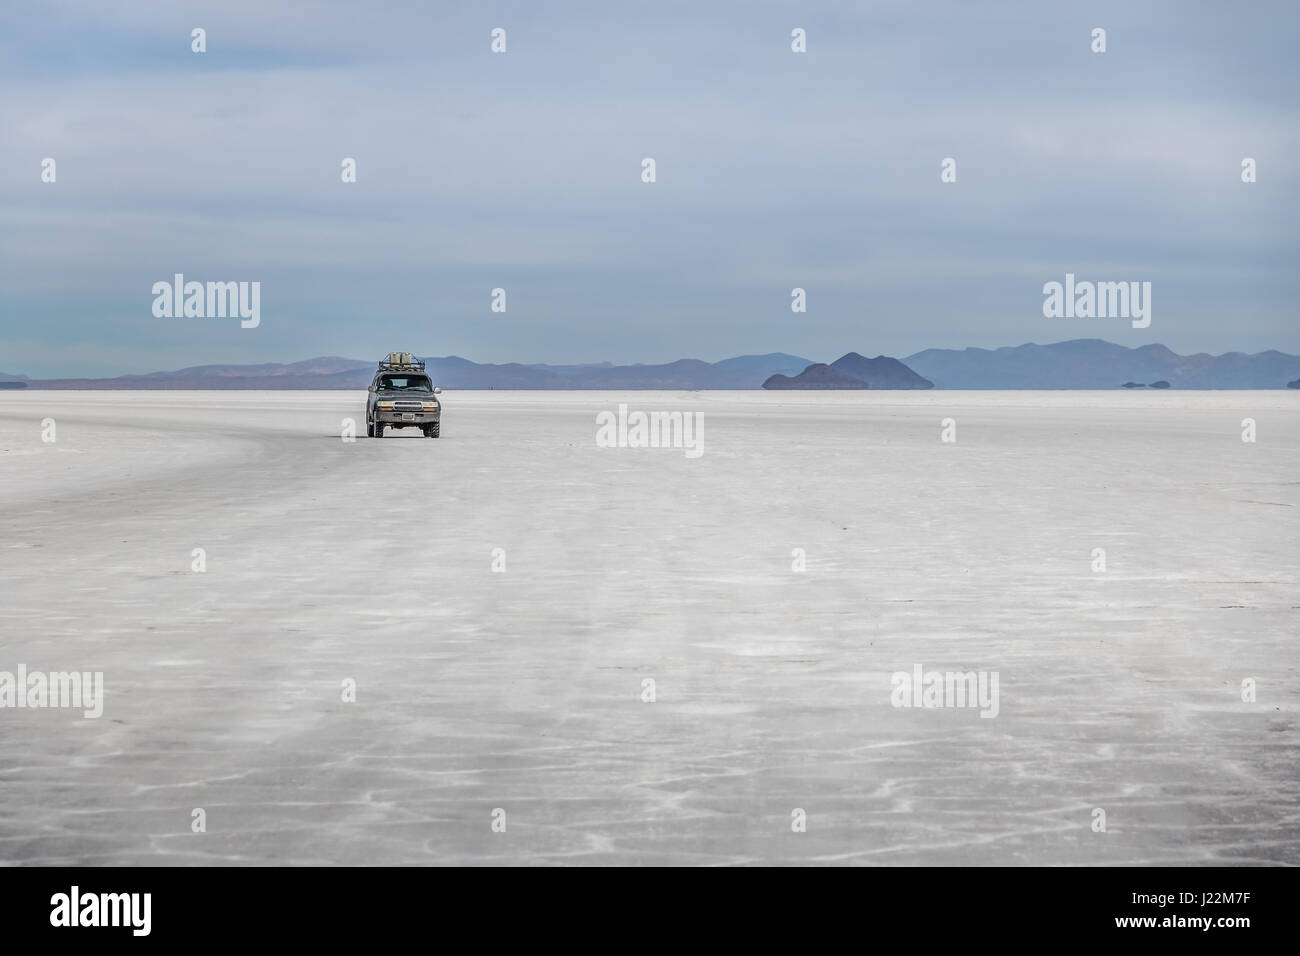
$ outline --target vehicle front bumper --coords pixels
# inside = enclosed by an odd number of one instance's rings
[[[405,412],[398,410],[384,410],[376,409],[373,414],[373,421],[387,425],[406,426],[415,426],[440,422],[441,410],[428,412]]]

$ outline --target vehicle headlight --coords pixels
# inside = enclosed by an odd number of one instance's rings
[[[427,411],[437,411],[439,406],[436,401],[433,402],[423,402],[423,409]]]
[[[382,401],[377,403],[377,407],[384,410],[392,410],[394,407],[394,402],[390,401],[384,402]]]

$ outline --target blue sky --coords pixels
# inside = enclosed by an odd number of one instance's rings
[[[1299,350],[1297,62],[1300,10],[1292,3],[535,3],[137,2],[6,5],[0,28],[0,371],[101,376],[219,362],[291,361],[325,353],[368,359],[395,349],[497,362],[654,362],[783,350],[825,361],[851,350],[903,356],[926,347],[997,346],[1095,336],[1134,346],[1159,341],[1181,352]],[[1141,331],[1118,319],[1044,319],[1041,287],[1070,271],[1082,279],[1151,281],[1154,320]],[[189,279],[261,281],[262,323],[254,330],[227,319],[155,319],[150,287],[179,271]],[[1248,155],[1258,162],[1258,183],[1242,184],[1239,164]],[[507,53],[489,52],[491,28],[507,29]],[[343,156],[357,159],[358,183],[339,181]],[[808,312],[790,312],[790,289],[807,289]],[[942,158],[957,159],[957,183],[939,182]],[[207,53],[190,52],[190,30],[207,29]],[[792,28],[807,30],[808,53],[790,52]],[[1107,29],[1107,53],[1090,52],[1092,28]],[[43,157],[57,160],[57,183],[39,181]],[[494,287],[507,289],[507,313],[489,311]],[[640,182],[641,159],[656,159],[657,183]]]

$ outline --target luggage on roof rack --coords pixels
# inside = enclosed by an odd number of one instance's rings
[[[391,352],[385,359],[380,361],[378,366],[382,369],[387,368],[405,370],[424,370],[425,362],[415,359],[412,353],[400,352]]]

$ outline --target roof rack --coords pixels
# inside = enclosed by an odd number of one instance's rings
[[[378,363],[381,370],[404,371],[425,371],[425,361],[415,359],[412,353],[394,352]]]

